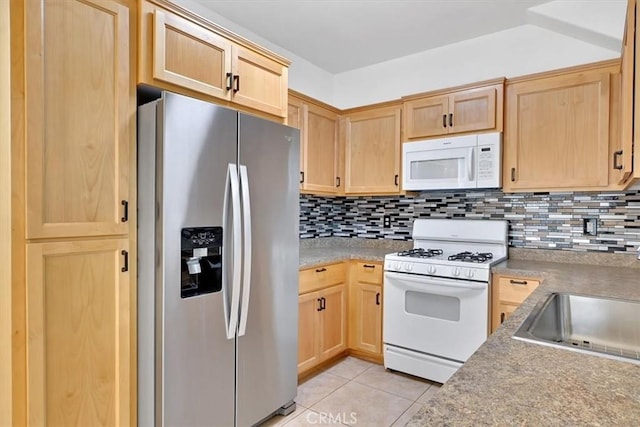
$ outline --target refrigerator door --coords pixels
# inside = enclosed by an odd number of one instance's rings
[[[158,219],[160,256],[159,265],[164,267],[158,274],[157,283],[161,285],[156,297],[157,321],[161,326],[156,337],[156,367],[161,387],[156,387],[157,425],[172,426],[232,426],[234,422],[234,387],[235,339],[227,339],[225,300],[230,301],[229,289],[232,276],[232,238],[229,224],[223,224],[223,217],[233,218],[233,212],[224,213],[224,204],[229,164],[235,164],[237,157],[237,112],[175,94],[165,93],[160,106],[159,120],[162,131],[158,133],[157,198],[160,206]],[[225,273],[221,291],[185,298],[181,296],[181,230],[188,227],[223,227],[222,261]]]
[[[250,203],[250,239],[251,251],[250,268],[245,264],[243,271],[250,271],[249,287],[251,292],[247,300],[247,287],[243,289],[238,346],[237,425],[243,427],[253,425],[293,401],[296,395],[297,379],[298,274],[299,172],[299,130],[240,113],[239,126],[240,153],[239,162],[241,185],[245,196],[248,188]],[[246,165],[246,180],[243,172]]]

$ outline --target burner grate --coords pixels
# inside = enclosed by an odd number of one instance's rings
[[[442,249],[428,249],[418,248],[416,249],[412,249],[404,251],[398,253],[398,256],[403,256],[421,258],[429,258],[444,254]]]
[[[483,253],[464,251],[466,252],[461,252],[457,254],[451,255],[448,258],[448,260],[453,261],[472,262],[479,263],[483,263],[493,258],[493,254],[488,252]]]

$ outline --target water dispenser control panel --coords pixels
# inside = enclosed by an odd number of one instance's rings
[[[222,242],[223,232],[222,227],[195,227],[193,228],[182,228],[181,233],[181,298],[187,298],[209,293],[222,291]]]

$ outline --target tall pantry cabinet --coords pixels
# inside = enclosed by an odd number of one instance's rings
[[[13,425],[135,425],[135,273],[132,269],[135,256],[135,108],[135,42],[136,0],[27,0],[12,3],[11,17],[12,33],[12,235],[13,379]]]

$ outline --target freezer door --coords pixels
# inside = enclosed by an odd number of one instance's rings
[[[161,325],[157,339],[156,365],[160,387],[156,387],[158,416],[163,426],[232,426],[234,422],[234,385],[235,339],[227,339],[224,305],[232,273],[228,270],[221,290],[192,296],[181,293],[181,285],[191,272],[182,268],[188,257],[181,253],[181,233],[184,228],[205,227],[223,227],[221,256],[225,268],[229,268],[232,253],[229,224],[223,224],[225,191],[229,164],[235,164],[237,157],[237,112],[171,93],[165,93],[160,109],[159,120],[162,131],[158,134],[157,197],[159,202],[158,235],[160,258],[157,284],[160,285],[156,300],[158,321]],[[190,271],[201,271],[196,264]],[[204,254],[194,252],[194,259]]]
[[[246,287],[243,290],[238,348],[238,376],[237,425],[243,427],[253,425],[292,401],[296,397],[297,379],[298,272],[299,176],[299,131],[288,127],[247,115],[240,114],[239,124],[241,183],[245,196],[248,189],[250,202],[251,255],[250,278],[250,291],[247,310]],[[242,166],[246,166],[246,181],[243,180]],[[247,317],[243,323],[243,312]]]

